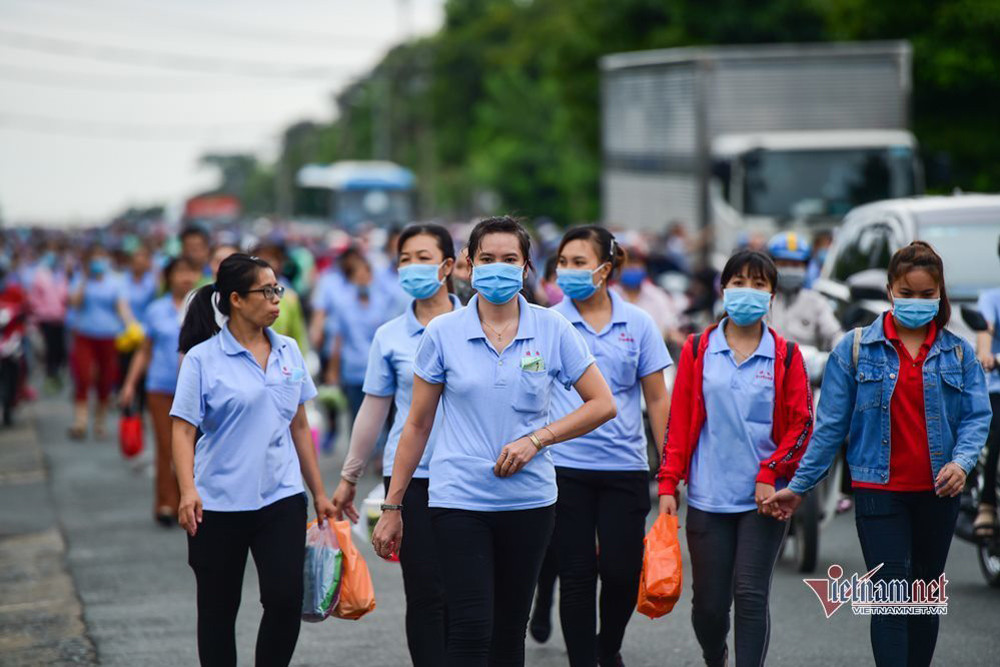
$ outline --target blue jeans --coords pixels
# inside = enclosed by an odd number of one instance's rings
[[[939,498],[932,492],[897,492],[867,489],[855,489],[855,513],[857,529],[867,568],[871,570],[883,562],[883,568],[874,576],[874,580],[904,579],[929,581],[937,578],[943,573],[959,510],[959,498]],[[931,664],[939,629],[939,617],[935,615],[872,615],[871,620],[871,640],[875,662],[878,667],[926,666]]]

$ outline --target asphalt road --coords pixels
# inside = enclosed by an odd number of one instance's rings
[[[40,498],[37,491],[4,495],[2,534],[60,527],[66,546],[66,564],[82,605],[86,634],[94,644],[99,664],[128,666],[195,665],[195,582],[186,562],[186,540],[181,530],[164,530],[151,522],[151,477],[122,460],[114,440],[71,442],[64,437],[70,416],[68,401],[45,400],[32,407],[48,470],[48,498]],[[771,601],[770,665],[871,665],[867,620],[844,608],[827,621],[816,598],[787,559],[775,571]],[[398,565],[378,560],[367,544],[360,545],[372,571],[378,604],[376,611],[356,622],[331,619],[319,624],[304,624],[293,665],[399,666],[409,664],[403,628],[404,599]],[[950,609],[942,624],[935,665],[995,665],[1000,663],[1000,590],[989,589],[981,579],[972,546],[955,541],[948,564]],[[623,651],[625,665],[699,665],[700,653],[690,623],[690,577],[686,576],[684,596],[670,615],[654,621],[637,614],[629,626]],[[864,571],[851,513],[829,521],[822,532],[821,567],[836,561],[848,572]],[[252,664],[252,649],[260,613],[254,567],[248,563],[238,629],[240,664]],[[558,621],[552,638],[544,646],[527,639],[527,664],[546,667],[567,664]],[[335,487],[339,456],[323,459],[324,475],[329,491]],[[360,483],[360,498],[379,481],[370,476]]]

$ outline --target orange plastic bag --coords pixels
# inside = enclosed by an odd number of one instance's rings
[[[680,597],[682,586],[682,564],[681,551],[678,536],[678,519],[676,515],[660,514],[644,540],[643,566],[640,582],[637,606],[637,611],[651,618],[658,618],[670,612]]]
[[[366,563],[351,539],[351,524],[347,521],[338,521],[331,523],[343,557],[342,568],[340,598],[331,615],[343,619],[356,620],[375,608],[375,595],[370,573]]]

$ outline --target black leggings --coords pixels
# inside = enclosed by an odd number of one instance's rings
[[[447,647],[445,665],[450,667],[523,666],[525,633],[535,587],[544,554],[552,533],[555,515],[555,505],[527,510],[490,512],[437,508],[431,509],[431,519],[440,560],[447,608]]]
[[[997,467],[1000,460],[1000,393],[990,393],[990,401],[993,412],[993,417],[987,442],[987,455],[984,473],[984,485],[980,502],[997,506]]]
[[[243,580],[248,551],[252,552],[260,584],[260,596],[264,611],[256,642],[256,664],[269,667],[289,665],[299,635],[303,590],[303,577],[306,516],[306,499],[304,494],[296,494],[255,511],[222,512],[205,510],[196,535],[188,538],[189,561],[197,580],[198,648],[201,665],[212,667],[234,667],[237,663],[235,623],[240,604]]]
[[[722,664],[730,622],[730,609],[735,601],[735,663],[736,667],[764,665],[770,634],[769,599],[772,575],[789,524],[760,514],[755,510],[731,514],[702,511],[688,506],[686,531],[691,561],[693,598],[692,619],[694,630],[708,665]]]
[[[560,584],[560,617],[570,664],[574,667],[593,667],[598,661],[611,663],[620,650],[626,628],[636,605],[644,548],[645,520],[650,508],[648,472],[644,471],[596,471],[556,468],[559,490],[554,537]],[[601,581],[600,598],[600,635],[596,628],[598,575]]]
[[[440,575],[431,522],[431,512],[428,506],[428,479],[413,478],[404,494],[402,516],[405,535],[399,554],[406,600],[406,625],[407,641],[412,663],[416,667],[438,667],[444,663],[446,639],[446,620],[443,584]],[[384,480],[386,494],[391,480],[387,476]]]

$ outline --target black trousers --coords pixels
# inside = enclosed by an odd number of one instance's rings
[[[990,401],[993,412],[993,416],[987,443],[987,455],[984,473],[984,486],[980,502],[997,506],[997,493],[996,489],[997,479],[997,467],[1000,460],[1000,393],[990,393]]]
[[[693,596],[692,623],[706,663],[710,665],[722,664],[730,622],[730,608],[735,604],[735,663],[737,667],[763,665],[766,657],[770,634],[769,597],[772,576],[789,523],[758,514],[756,510],[731,514],[702,511],[688,506],[686,531],[691,561]]]
[[[67,361],[67,346],[65,324],[61,322],[46,321],[38,323],[44,341],[45,355],[44,353],[46,378],[57,379]]]
[[[447,610],[447,645],[445,665],[450,667],[523,666],[525,634],[535,586],[544,554],[553,530],[556,508],[552,506],[528,510],[489,512],[432,508],[431,516],[436,544],[440,558]]]
[[[431,519],[431,511],[428,507],[428,479],[413,478],[404,494],[402,516],[405,532],[399,555],[406,600],[406,611],[405,620],[408,646],[412,663],[416,667],[437,667],[444,664],[446,641],[446,615],[443,583],[441,578]],[[384,480],[386,494],[391,480],[387,476]]]
[[[650,508],[649,480],[647,471],[596,471],[556,468],[559,490],[554,537],[560,584],[560,618],[570,664],[574,667],[593,667],[599,660],[610,663],[620,650],[626,627],[635,609],[642,566],[646,517]],[[601,582],[599,610],[600,634],[596,626],[598,576]]]
[[[874,575],[873,580],[935,580],[943,573],[952,540],[961,498],[939,498],[932,492],[897,492],[867,489],[855,489],[855,516],[857,529],[866,564],[870,570],[882,563],[883,567]],[[939,629],[940,616],[928,615],[871,615],[870,632],[875,662],[877,666],[921,667],[931,664]]]
[[[256,665],[269,667],[289,665],[298,639],[302,604],[306,508],[306,494],[296,494],[255,511],[223,512],[205,510],[196,535],[188,538],[189,563],[197,579],[198,648],[201,665],[208,667],[236,667],[235,623],[241,600],[242,585],[248,552],[252,552],[260,583],[260,596],[264,611],[256,643]]]

